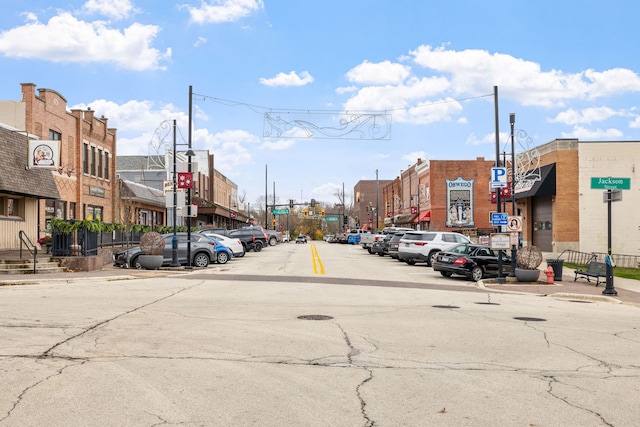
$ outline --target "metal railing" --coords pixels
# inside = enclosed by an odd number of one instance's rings
[[[112,248],[121,247],[127,247],[138,244],[143,232],[133,231],[120,231],[122,230],[94,232],[87,229],[80,229],[73,232],[52,231],[52,256],[87,256],[98,255],[99,249],[108,247]]]
[[[586,266],[591,261],[605,262],[605,259],[608,253],[596,252],[590,252],[590,253],[571,250],[564,250],[558,257],[558,259],[562,259],[568,263]],[[640,268],[640,256],[620,254],[611,254],[612,257],[617,267],[634,268]]]
[[[19,233],[20,243],[20,259],[22,259],[22,255],[23,247],[26,247],[29,252],[33,255],[33,273],[36,274],[37,253],[38,249],[31,241],[24,231],[20,229]]]

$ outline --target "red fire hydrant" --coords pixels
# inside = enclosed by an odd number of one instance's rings
[[[554,276],[555,274],[553,268],[550,266],[549,266],[543,271],[547,278],[547,284],[554,284]]]

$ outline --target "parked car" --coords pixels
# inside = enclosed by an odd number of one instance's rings
[[[236,238],[229,237],[215,233],[214,233],[207,229],[208,230],[201,230],[200,233],[219,241],[226,247],[230,249],[234,257],[243,257],[245,254],[245,250],[240,239]]]
[[[401,239],[398,248],[398,256],[408,264],[413,265],[419,262],[424,262],[430,267],[438,252],[460,243],[471,243],[469,238],[457,232],[421,231],[414,230],[405,233]]]
[[[268,243],[270,246],[274,246],[278,243],[282,243],[282,237],[281,233],[275,230],[262,229],[267,236]]]
[[[226,264],[229,260],[233,258],[233,254],[231,250],[224,245],[218,240],[212,237],[208,236],[216,244],[215,248],[216,254],[215,258],[215,262],[219,264]]]
[[[210,263],[216,259],[216,246],[215,242],[205,235],[198,233],[191,233],[191,260],[190,265],[196,267],[207,267]],[[126,268],[142,268],[137,258],[142,254],[140,246],[136,246],[115,252],[113,256],[114,258],[114,266]],[[188,261],[187,255],[188,247],[187,232],[181,232],[176,234],[178,245],[178,262],[182,265],[186,265]],[[163,259],[162,266],[169,266],[173,260],[173,250],[172,245],[173,233],[162,235],[165,245],[163,252]]]
[[[263,248],[267,246],[267,237],[261,228],[252,227],[248,227],[230,231],[229,237],[238,238],[242,243],[245,249],[245,252],[251,251],[260,252]]]
[[[442,276],[451,277],[453,274],[465,276],[474,281],[478,281],[486,277],[492,277],[497,276],[498,270],[498,251],[493,250],[487,246],[475,244],[459,244],[438,253],[432,264],[434,271],[439,271]],[[509,272],[511,258],[502,250],[503,272]]]
[[[306,235],[298,235],[295,242],[296,244],[301,243],[307,243],[307,239]]]
[[[398,247],[399,247],[400,240],[404,235],[406,231],[400,231],[394,233],[388,243],[387,249],[387,253],[392,259],[400,260],[399,257]]]
[[[369,253],[378,255],[383,257],[388,254],[389,243],[394,234],[385,234],[379,239],[374,241],[372,245],[369,249]]]
[[[229,230],[225,228],[204,228],[199,231],[199,232],[205,234],[215,233],[216,234],[228,237],[231,230]]]

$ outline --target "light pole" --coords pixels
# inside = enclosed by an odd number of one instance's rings
[[[376,232],[379,228],[379,213],[378,215],[379,209],[379,184],[378,173],[378,169],[376,169],[376,209],[375,220],[376,218],[375,228]]]
[[[172,260],[170,266],[173,267],[179,267],[180,265],[178,258],[178,250],[177,227],[177,172],[176,149],[177,145],[176,138],[176,121],[174,118],[173,123],[173,151],[172,155],[173,159],[173,208],[172,213],[173,225],[172,248]]]
[[[187,264],[186,269],[192,269],[191,260],[191,187],[193,184],[193,178],[191,181],[191,186],[187,190],[187,215],[188,213],[187,222]],[[192,150],[192,98],[193,94],[191,84],[189,87],[189,96],[188,119],[189,126],[188,133],[188,150],[187,154],[188,160],[188,172],[192,174],[192,155],[194,154]]]
[[[515,172],[515,154],[514,133],[515,117],[515,113],[510,113],[510,117],[511,155],[511,180],[510,187],[512,210],[512,216],[515,216],[515,196],[514,192]],[[515,277],[516,262],[517,248],[516,243],[512,240],[511,255],[511,270],[508,277]]]

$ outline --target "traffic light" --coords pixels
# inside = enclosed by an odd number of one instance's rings
[[[289,208],[292,209],[293,209],[294,205],[294,201],[295,200],[291,199],[289,201]]]
[[[274,217],[272,220],[272,226],[275,226],[276,224],[276,220]]]
[[[303,214],[304,217],[308,217],[308,209],[304,209]]]
[[[343,215],[343,223],[344,225],[348,225],[348,217],[347,215]]]
[[[315,199],[311,199],[310,204],[310,205],[312,208],[315,207],[316,201]]]
[[[322,209],[321,212],[321,216],[324,217],[325,217],[326,213],[325,209]]]

